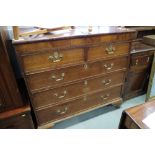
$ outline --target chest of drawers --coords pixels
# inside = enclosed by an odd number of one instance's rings
[[[116,27],[110,27],[108,32],[103,29],[98,30],[96,34],[85,34],[81,35],[76,32],[76,28],[67,34],[59,36],[47,35],[41,38],[13,41],[13,42],[20,66],[26,82],[29,94],[34,112],[37,120],[38,128],[45,128],[50,126],[55,123],[80,114],[109,104],[120,105],[122,101],[122,94],[126,74],[129,64],[129,60],[130,54],[129,54],[131,42],[135,36],[135,32],[127,29],[120,29]]]

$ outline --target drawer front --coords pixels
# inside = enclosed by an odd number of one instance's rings
[[[59,41],[54,41],[48,42],[50,41],[44,42],[39,42],[33,43],[23,44],[15,45],[15,48],[18,53],[35,53],[36,51],[45,50],[43,49],[48,48],[50,49],[54,47],[63,47],[67,45],[69,46],[70,44],[69,40],[61,40]]]
[[[80,65],[73,67],[69,67],[67,68],[54,70],[40,73],[29,75],[27,76],[27,80],[29,87],[31,91],[37,91],[38,89],[42,89],[50,87],[55,87],[65,83],[82,79],[90,77],[96,75],[104,74],[107,73],[121,69],[126,69],[127,67],[128,61],[128,57],[123,57],[121,58],[113,59],[105,61],[100,61],[93,63],[89,63],[84,65]]]
[[[3,129],[33,129],[34,127],[31,116],[29,113],[25,113],[23,114],[9,118],[2,120],[0,120],[0,128]]]
[[[77,113],[88,109],[97,106],[104,104],[113,100],[120,97],[121,87],[120,85],[119,87],[115,87],[115,88],[104,91],[102,91],[98,93],[92,94],[94,95],[86,96],[84,97],[71,102],[68,102],[64,104],[56,106],[51,107],[37,111],[36,112],[36,113],[38,120],[39,125],[45,123],[52,121],[58,120]]]
[[[149,65],[150,67],[150,63],[151,64],[153,59],[153,55],[150,55],[146,56],[132,56],[131,61],[131,67],[146,67],[146,69]]]
[[[41,53],[35,54],[26,55],[21,57],[22,58],[22,62],[23,66],[25,72],[31,72],[40,70],[50,68],[50,69],[54,69],[61,66],[72,64],[81,63],[79,62],[84,62],[84,54],[83,49],[72,49],[72,50],[54,51],[45,51]]]
[[[91,47],[89,48],[88,53],[88,60],[92,60],[101,59],[111,58],[119,55],[127,55],[129,52],[129,43],[126,43],[122,44],[108,44],[103,46]]]
[[[151,72],[148,72],[148,69],[144,69],[142,70],[138,70],[129,72],[127,77],[128,77],[125,85],[124,94],[125,99],[131,98],[135,96],[135,97],[141,95],[139,94],[144,94],[146,93],[149,79],[149,73]]]
[[[135,38],[135,33],[126,33],[122,34],[119,34],[103,35],[87,37],[80,38],[76,38],[60,40],[52,41],[40,42],[24,44],[15,45],[16,51],[20,53],[29,53],[31,51],[32,53],[38,51],[38,50],[42,50],[46,48],[56,48],[65,47],[80,46],[90,44],[102,43],[107,42],[116,42],[127,41]]]
[[[119,42],[133,40],[131,39],[135,38],[135,33],[128,33],[124,34],[115,34],[107,35],[95,36],[83,38],[79,38],[71,39],[71,46],[84,45],[89,44],[104,43]]]
[[[124,80],[124,72],[114,72],[116,73],[108,74],[108,75],[93,79],[86,80],[73,84],[66,86],[61,87],[50,90],[37,93],[33,95],[33,102],[35,109],[40,108],[45,106],[50,105],[58,104],[58,102],[63,102],[68,99],[79,96],[85,94],[87,94],[93,91],[99,90],[107,88],[111,86],[118,85],[122,85]],[[114,74],[117,74],[117,76],[114,76]]]

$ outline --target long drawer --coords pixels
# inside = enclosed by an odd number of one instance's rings
[[[90,93],[93,91],[105,89],[115,85],[122,85],[124,80],[124,72],[117,72],[114,74],[118,76],[114,76],[113,74],[109,74],[105,76],[100,77],[82,81],[77,83],[65,86],[64,86],[57,88],[33,94],[33,102],[35,109],[40,108],[45,106],[50,105],[58,104],[58,102],[64,102],[64,101],[81,95]]]
[[[90,47],[88,51],[88,59],[89,61],[94,60],[102,59],[105,58],[103,59],[114,57],[121,55],[127,55],[129,50],[129,43],[125,43],[121,44],[109,44],[100,46]]]
[[[109,73],[113,71],[116,71],[122,69],[126,69],[127,67],[128,61],[127,57],[122,57],[120,58],[103,61],[99,61],[94,63],[89,63],[82,65],[78,65],[74,67],[69,67],[67,68],[54,70],[43,72],[27,75],[27,82],[29,87],[32,92],[38,91],[40,89],[44,89],[46,88],[59,86],[65,83],[72,82],[70,81],[75,81],[98,75]]]
[[[16,45],[15,46],[17,52],[20,53],[35,53],[36,51],[45,49],[45,47],[48,48],[54,48],[67,47],[78,46],[82,46],[91,44],[102,43],[115,42],[128,41],[134,38],[135,37],[135,33],[124,33],[120,34],[116,34],[92,36],[78,38],[66,39],[56,40],[40,42],[35,42]]]
[[[79,62],[84,62],[84,50],[81,48],[77,49],[63,50],[62,51],[56,50],[58,51],[46,50],[45,50],[39,53],[25,55],[21,56],[21,59],[24,70],[24,72],[31,72],[41,70],[48,68],[52,69],[52,68],[54,69],[60,66],[65,66],[67,63],[67,65],[81,63]]]
[[[113,102],[111,101],[118,98],[120,98],[121,94],[120,95],[121,90],[121,86],[107,90],[96,93],[92,95],[86,96],[76,100],[75,101],[67,102],[65,104],[54,106],[44,109],[37,111],[36,110],[36,114],[39,125],[42,124],[49,122],[50,122],[61,119],[79,112],[86,110],[90,108],[92,108],[99,105],[105,104],[109,102]]]

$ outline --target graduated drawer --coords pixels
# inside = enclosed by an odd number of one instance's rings
[[[124,81],[124,72],[115,72],[117,73],[112,74],[108,74],[108,75],[92,79],[86,80],[73,84],[67,86],[63,86],[58,88],[52,89],[46,91],[35,93],[33,96],[33,102],[34,106],[36,109],[42,107],[49,105],[59,104],[57,103],[60,102],[64,102],[64,101],[81,95],[91,93],[92,91],[101,90],[102,90],[109,87],[117,85],[122,85]],[[114,74],[118,75],[116,76],[114,76]]]
[[[24,71],[25,72],[31,72],[40,70],[50,68],[50,69],[54,69],[61,66],[73,64],[79,63],[84,61],[84,52],[82,48],[78,48],[80,49],[75,49],[63,50],[59,51],[45,50],[41,52],[37,52],[32,54],[29,54],[21,55],[21,59]]]
[[[39,89],[43,89],[51,87],[55,87],[68,82],[75,81],[98,75],[103,74],[110,73],[108,72],[116,71],[121,69],[125,69],[127,68],[128,60],[127,62],[128,58],[126,57],[120,57],[122,58],[113,59],[105,61],[100,61],[92,63],[88,63],[83,65],[79,65],[72,67],[66,67],[68,68],[54,70],[43,72],[27,75],[27,79],[28,85],[31,91],[38,91]]]
[[[127,55],[129,53],[129,49],[130,45],[129,43],[123,43],[121,44],[109,44],[100,46],[90,47],[88,51],[88,60],[89,60],[92,61],[90,60],[103,59],[110,58],[121,55]]]
[[[132,55],[131,60],[131,67],[134,68],[138,68],[136,67],[140,68],[138,67],[146,68],[151,65],[153,59],[153,55],[144,55],[140,56]]]
[[[35,112],[37,117],[38,123],[39,125],[42,124],[49,122],[50,122],[61,119],[86,110],[100,105],[105,104],[115,99],[120,98],[121,94],[121,86],[117,87],[115,87],[111,89],[103,91],[87,96],[81,98],[73,101],[64,103],[64,104],[51,107],[49,107],[45,109],[40,110]]]

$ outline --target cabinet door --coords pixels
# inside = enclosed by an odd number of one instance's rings
[[[139,71],[129,72],[128,77],[127,84],[126,82],[124,93],[124,98],[126,99],[134,97],[142,94],[146,92],[147,86],[148,84],[149,74],[147,70],[141,70],[143,71]]]

